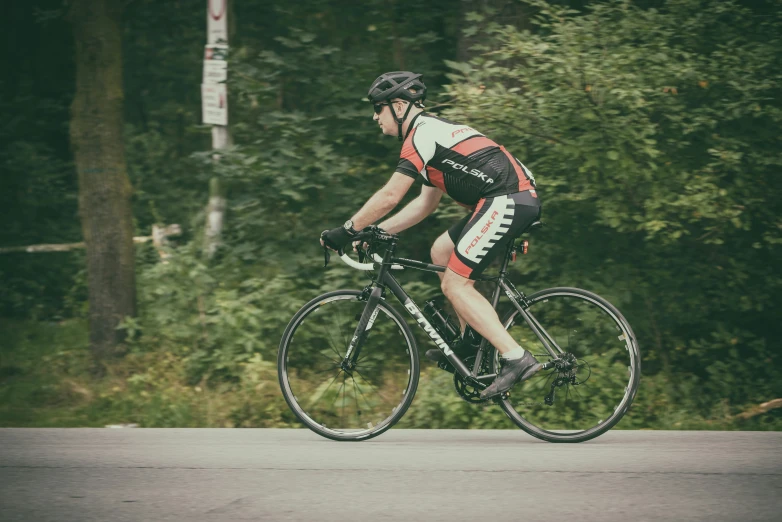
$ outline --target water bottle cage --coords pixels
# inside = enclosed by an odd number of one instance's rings
[[[422,311],[429,321],[432,326],[449,345],[459,338],[459,328],[450,321],[450,315],[446,317],[443,313],[442,309],[432,300],[426,301]]]

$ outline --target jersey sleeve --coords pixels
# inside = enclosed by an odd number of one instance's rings
[[[422,175],[428,161],[433,157],[435,148],[434,140],[428,137],[426,132],[421,132],[426,125],[419,125],[413,129],[405,141],[402,148],[398,165],[396,171],[414,178],[420,174]]]

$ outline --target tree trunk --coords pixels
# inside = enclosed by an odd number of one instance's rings
[[[71,109],[70,137],[79,181],[79,209],[87,254],[90,346],[97,361],[119,354],[118,347],[122,340],[121,333],[115,328],[124,317],[136,315],[135,273],[132,217],[130,203],[131,188],[126,169],[123,138],[123,102],[120,6],[119,0],[73,0],[69,15],[72,24],[75,44],[76,90]]]
[[[392,36],[392,45],[394,65],[397,70],[406,70],[405,61],[405,54],[403,44],[399,32],[399,26],[403,21],[406,13],[403,10],[403,6],[400,6],[398,0],[391,3],[391,12],[392,16],[391,20]]]
[[[457,49],[457,61],[466,62],[473,58],[476,53],[470,49],[476,44],[485,40],[486,36],[482,29],[470,37],[464,35],[462,27],[468,27],[475,24],[466,21],[466,15],[471,12],[482,14],[486,17],[484,24],[492,21],[502,25],[511,25],[519,29],[532,29],[530,22],[531,17],[535,9],[518,2],[506,0],[460,0],[458,4],[460,15],[456,21],[458,34]]]

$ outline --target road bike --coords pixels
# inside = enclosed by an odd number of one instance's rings
[[[461,359],[454,351],[462,333],[432,300],[421,310],[402,287],[392,272],[407,269],[444,272],[446,267],[394,256],[399,238],[374,226],[364,229],[355,239],[369,246],[365,257],[360,251],[358,263],[342,251],[339,257],[352,268],[368,272],[371,282],[362,290],[337,290],[320,295],[304,305],[293,317],[283,334],[278,351],[278,375],[282,393],[290,409],[303,424],[321,436],[340,441],[363,441],[382,434],[402,418],[413,400],[419,380],[419,352],[413,333],[404,316],[386,300],[391,294],[444,355],[448,362],[440,366],[453,372],[456,392],[468,403],[482,403],[479,393],[495,379],[503,360],[496,349],[483,338],[475,354]],[[509,242],[498,275],[481,275],[480,280],[494,283],[491,303],[496,310],[502,292],[514,306],[502,321],[504,328],[544,365],[540,372],[493,400],[518,427],[537,438],[551,442],[581,442],[595,438],[615,426],[630,408],[639,386],[641,363],[637,340],[630,325],[616,308],[595,293],[576,288],[560,287],[539,291],[527,296],[508,279],[508,266],[518,253],[526,254],[529,241],[520,238]],[[529,226],[525,233],[542,224],[538,221]],[[325,250],[325,265],[330,256]]]

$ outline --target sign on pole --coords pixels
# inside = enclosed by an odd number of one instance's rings
[[[202,88],[202,116],[204,124],[212,124],[212,147],[215,151],[227,148],[230,142],[230,136],[228,130],[228,109],[226,83],[227,73],[228,32],[227,21],[228,0],[207,0],[207,44],[205,48]],[[225,208],[225,198],[220,189],[219,179],[215,177],[210,180],[210,194],[204,240],[204,251],[209,259],[213,256],[220,242]],[[212,158],[215,162],[219,161],[219,154],[215,153]]]
[[[204,61],[203,78],[203,83],[208,84],[224,83],[227,79],[227,62],[222,60],[213,60],[211,61]]]
[[[208,44],[228,44],[227,17],[226,15],[228,0],[208,0],[207,20],[208,28]]]
[[[207,11],[207,38],[208,42],[205,47],[204,58],[202,88],[202,119],[204,124],[210,124],[224,127],[228,125],[227,94],[226,84],[227,76],[228,35],[227,28],[227,0],[208,0]],[[228,131],[219,128],[212,133],[219,138]],[[216,139],[221,145],[227,139]],[[221,148],[217,146],[213,148]]]
[[[221,83],[209,84],[205,83],[201,85],[202,91],[202,118],[204,124],[209,124],[225,126],[228,124],[228,113],[227,92],[225,83]]]
[[[228,47],[224,45],[206,45],[205,49],[203,75],[203,83],[207,84],[218,83],[224,83],[227,79],[227,62],[226,60]]]

